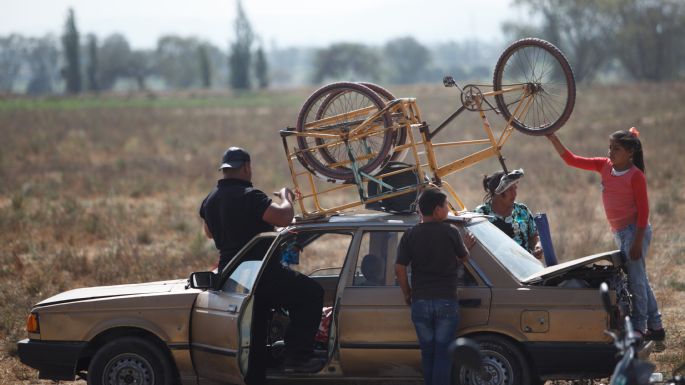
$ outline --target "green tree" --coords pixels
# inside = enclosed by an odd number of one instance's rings
[[[404,37],[391,40],[386,43],[383,49],[385,60],[389,69],[389,74],[388,79],[391,83],[400,84],[410,84],[425,79],[424,75],[431,60],[429,50],[412,37]]]
[[[146,50],[134,50],[129,57],[127,69],[125,75],[135,80],[138,90],[142,91],[147,90],[147,78],[152,75],[157,73],[158,64],[156,61],[156,54],[154,51]]]
[[[22,53],[26,39],[21,36],[16,34],[12,34],[7,37],[0,37],[0,91],[6,91],[11,92],[14,87],[14,83],[18,75],[22,65],[23,57]]]
[[[612,16],[607,2],[600,2],[593,0],[517,0],[515,4],[528,8],[532,14],[540,16],[541,24],[536,27],[518,22],[512,22],[506,23],[504,29],[515,38],[530,36],[538,36],[553,43],[565,53],[574,71],[575,78],[579,82],[587,82],[592,81],[603,67],[611,58],[611,30]]]
[[[198,58],[202,81],[202,86],[207,89],[211,88],[212,83],[211,74],[211,65],[207,49],[205,45],[200,45],[198,48]]]
[[[255,71],[258,83],[260,89],[264,89],[268,88],[269,84],[268,64],[262,47],[260,46],[257,50],[255,56]]]
[[[33,95],[52,93],[55,89],[59,80],[59,68],[57,64],[60,56],[58,47],[59,43],[50,35],[43,38],[30,38],[25,40],[25,47],[24,58],[30,73],[30,79],[27,85],[26,93]]]
[[[124,36],[119,34],[114,34],[105,38],[98,52],[99,54],[98,78],[101,90],[107,90],[112,89],[118,79],[129,77],[129,65],[132,53],[128,42]]]
[[[517,22],[505,23],[504,30],[515,37],[527,35],[537,35],[553,43],[565,52],[574,70],[577,81],[591,81],[612,61],[620,63],[621,67],[634,79],[656,81],[681,77],[685,68],[685,54],[682,48],[685,44],[685,3],[681,0],[607,0],[603,1],[585,0],[517,0],[516,4],[527,8],[542,21],[540,25],[534,26]]]
[[[202,84],[201,74],[202,76],[201,62],[197,59],[198,55],[198,51],[204,43],[193,37],[188,38],[171,35],[160,37],[157,44],[157,61],[159,72],[169,87],[184,89],[194,87],[200,87]]]
[[[380,74],[379,68],[380,60],[377,54],[370,48],[364,45],[355,43],[338,43],[332,45],[328,48],[319,50],[316,54],[314,61],[314,72],[313,81],[320,84],[324,79],[346,80],[361,80],[378,81]]]
[[[88,35],[87,50],[87,65],[86,69],[87,79],[87,90],[94,92],[99,92],[98,71],[98,54],[97,39],[95,35],[91,34]]]
[[[253,31],[249,21],[244,11],[240,0],[237,1],[237,16],[234,25],[236,40],[231,44],[229,64],[230,71],[231,87],[238,90],[245,90],[250,88],[250,77],[251,47],[253,43],[254,37]]]
[[[635,79],[655,81],[674,79],[685,76],[685,53],[683,49],[685,45],[685,3],[681,0],[613,0],[612,5],[612,13],[616,18],[615,31],[613,35],[615,40],[614,50],[623,67]]]
[[[63,49],[65,57],[65,67],[63,71],[63,76],[66,82],[66,91],[73,94],[81,92],[82,88],[81,81],[80,56],[80,52],[79,33],[76,26],[74,11],[70,8],[68,13],[64,31],[62,38]]]

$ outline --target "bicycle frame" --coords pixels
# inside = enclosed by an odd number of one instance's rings
[[[280,131],[300,210],[304,218],[317,217],[335,213],[364,204],[376,202],[417,191],[432,183],[445,188],[457,206],[450,205],[453,212],[465,211],[465,207],[455,190],[443,178],[492,157],[496,157],[505,171],[507,170],[502,154],[502,149],[513,131],[512,120],[525,116],[533,102],[533,94],[526,84],[500,90],[470,95],[462,106],[446,119],[433,131],[422,121],[419,108],[414,98],[401,98],[388,102],[384,108],[368,116],[375,108],[371,106],[324,118],[307,124],[307,132],[296,132],[292,127]],[[396,171],[372,176],[359,171],[358,163],[374,155],[367,146],[367,154],[355,157],[350,147],[351,140],[365,142],[365,138],[380,135],[386,135],[389,130],[405,130],[408,139],[406,144],[394,147],[395,152],[408,150],[415,164]],[[330,167],[348,166],[353,172],[354,183],[330,179],[326,181],[343,184],[330,188],[320,189],[312,176],[317,172],[305,166],[305,170],[297,170],[292,159],[298,159],[303,166],[302,153],[344,145],[347,149],[349,160],[329,164]],[[467,109],[467,105],[479,113],[485,135],[483,139],[467,140],[451,142],[437,142],[433,140],[449,123]],[[511,117],[498,135],[493,130],[483,108],[483,102],[489,104],[485,98],[512,92],[522,93]],[[436,155],[436,150],[453,147],[474,145],[487,146],[460,159],[439,165]],[[359,200],[325,207],[321,199],[323,195],[355,187]],[[395,189],[384,183],[382,179],[405,172],[417,173],[416,185]],[[289,151],[287,140],[292,137],[324,138],[327,142],[299,150]],[[374,181],[389,190],[370,197],[364,182]],[[358,118],[355,126],[347,132],[336,127],[336,123],[342,119],[349,121]],[[383,127],[382,117],[385,113],[392,116],[393,124],[389,127]],[[311,200],[313,208],[306,207],[305,200]],[[304,175],[305,183],[299,182]]]

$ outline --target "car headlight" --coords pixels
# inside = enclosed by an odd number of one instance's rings
[[[26,328],[27,332],[32,333],[38,333],[40,332],[39,321],[39,317],[37,313],[30,313],[27,319]]]

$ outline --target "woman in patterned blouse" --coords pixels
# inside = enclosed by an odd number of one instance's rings
[[[516,201],[518,180],[523,174],[523,170],[516,170],[510,173],[510,177],[504,178],[507,174],[501,170],[489,176],[485,175],[483,181],[483,186],[486,193],[483,204],[476,207],[475,211],[489,216],[491,222],[538,259],[543,259],[543,252],[532,213],[524,204]]]

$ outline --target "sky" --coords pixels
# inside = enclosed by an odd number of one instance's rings
[[[297,46],[321,47],[338,42],[356,42],[368,44],[381,44],[393,38],[411,36],[424,44],[473,39],[503,41],[500,25],[503,21],[526,17],[525,11],[509,6],[510,0],[270,0],[243,0],[243,7],[254,30],[266,47],[284,47]],[[68,8],[74,8],[77,26],[82,35],[93,33],[101,39],[113,33],[122,33],[134,49],[154,48],[158,38],[166,34],[198,37],[209,41],[220,48],[226,48],[233,37],[233,21],[236,16],[236,0],[0,0],[0,36],[16,33],[33,37],[41,37],[49,33],[59,36],[62,32]]]

